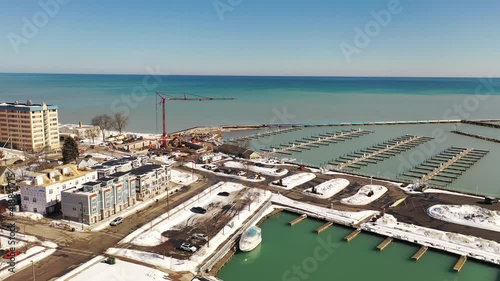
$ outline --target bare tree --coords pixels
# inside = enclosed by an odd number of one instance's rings
[[[104,115],[95,116],[92,120],[91,123],[93,126],[97,126],[100,130],[102,134],[103,140],[104,142],[106,135],[106,131],[112,129],[114,126],[114,119],[105,113]]]
[[[90,138],[92,140],[92,144],[96,143],[95,142],[95,138],[99,135],[100,129],[96,126],[94,126],[94,127],[86,129],[85,132],[85,137]]]
[[[0,163],[3,158],[4,160],[5,155],[3,151],[1,149],[0,152]]]
[[[117,112],[116,114],[115,112],[113,126],[116,130],[118,130],[121,135],[122,133],[124,128],[128,125],[129,119],[128,117],[120,112]]]

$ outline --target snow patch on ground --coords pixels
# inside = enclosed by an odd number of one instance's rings
[[[275,184],[275,183],[279,182],[277,181],[272,182],[268,185],[275,187],[282,188],[288,190],[292,189],[297,186],[301,185],[315,178],[317,176],[313,173],[310,173],[306,172],[304,173],[300,173],[289,176],[282,179],[282,182],[283,186]]]
[[[14,238],[18,241],[33,242],[31,243],[38,242],[39,242],[38,238],[37,238],[34,236],[32,236],[16,232]],[[9,237],[11,232],[7,230],[1,229],[0,230],[0,236]]]
[[[477,259],[486,261],[500,265],[500,244],[494,241],[483,239],[477,237],[442,231],[400,222],[393,216],[386,214],[375,222],[362,223],[361,228],[365,230],[383,235],[433,248],[439,249],[460,255],[463,255]]]
[[[27,267],[31,265],[31,261],[35,262],[35,263],[40,261],[54,253],[57,250],[53,249],[47,249],[43,247],[39,246],[35,246],[28,249],[26,252],[16,256],[15,261],[15,272],[18,272]],[[0,266],[0,280],[3,280],[16,273],[9,272],[10,265],[3,262]]]
[[[203,168],[206,164],[194,164],[191,162],[189,162],[184,164],[184,166],[194,169],[206,172],[216,174],[214,175],[225,177],[232,178],[244,181],[253,182],[260,182],[265,181],[265,177],[260,177],[259,179],[249,178],[242,176],[235,175],[222,173],[218,172],[215,172],[211,170]]]
[[[341,203],[349,205],[366,205],[371,203],[375,201],[385,194],[388,190],[386,187],[379,185],[365,185],[354,195],[353,196],[341,199]],[[369,197],[370,192],[374,193],[370,196]]]
[[[289,198],[279,194],[273,194],[271,199],[276,208],[277,208],[281,205],[308,215],[313,217],[320,218],[324,220],[331,221],[347,225],[353,225],[357,224],[366,219],[379,213],[380,212],[370,210],[357,212],[343,211],[325,208],[293,200]]]
[[[309,188],[303,191],[305,194],[325,199],[333,196],[344,189],[345,188],[351,183],[346,179],[336,178],[338,179],[332,179],[315,186],[316,193],[313,193],[313,188]]]
[[[26,243],[17,239],[15,241],[14,239],[15,243],[14,245],[9,244],[9,241],[12,241],[6,236],[0,236],[0,244],[3,246],[1,247],[7,249],[13,247],[17,249],[18,249],[25,246],[26,244]]]
[[[444,221],[457,224],[500,232],[500,212],[487,209],[478,206],[470,205],[434,205],[427,210],[428,215],[433,218]]]
[[[29,212],[14,212],[14,216],[19,217],[27,218],[32,220],[36,221],[40,220],[44,218],[42,214]]]
[[[167,273],[162,272],[162,271],[137,264],[115,259],[116,264],[112,265],[103,262],[106,258],[102,256],[99,256],[86,263],[57,280],[60,281],[85,281],[89,280],[98,281],[111,281],[115,280],[126,281],[135,281],[142,280],[149,281],[170,280]]]
[[[41,243],[43,244],[42,245],[45,247],[54,249],[58,247],[59,246],[55,243],[50,241],[45,241]]]
[[[289,171],[286,169],[273,168],[259,167],[254,165],[250,165],[250,163],[248,166],[243,163],[235,161],[228,161],[224,163],[224,167],[239,169],[245,170],[247,169],[250,171],[264,175],[271,176],[280,177],[286,175]]]
[[[177,184],[188,185],[189,185],[197,181],[198,180],[198,176],[193,174],[194,173],[188,173],[181,171],[173,169],[171,171],[171,177],[170,181]]]
[[[105,252],[111,255],[120,256],[143,262],[152,265],[160,267],[169,269],[175,271],[189,271],[194,272],[197,266],[197,263],[187,260],[179,260],[174,258],[168,257],[154,253],[145,252],[143,251],[126,249],[114,248],[110,248]]]
[[[481,199],[481,200],[485,198],[483,197],[475,196],[461,193],[450,191],[443,190],[437,189],[427,189],[423,192],[426,193],[436,193],[449,194],[458,196],[471,197],[469,198]]]

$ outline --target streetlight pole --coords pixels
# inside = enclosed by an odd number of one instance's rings
[[[83,216],[84,218],[83,211],[83,202],[79,202],[79,203],[81,206],[81,225],[82,231],[84,230],[83,221]]]
[[[32,263],[32,269],[33,281],[36,281],[35,272],[34,264],[33,260],[29,261]]]

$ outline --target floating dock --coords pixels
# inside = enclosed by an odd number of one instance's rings
[[[271,149],[261,149],[264,151],[273,153],[286,154],[290,154],[289,151],[293,151],[295,152],[305,150],[310,150],[314,148],[318,148],[322,145],[329,145],[338,141],[343,141],[348,140],[353,138],[357,138],[370,133],[374,131],[363,130],[359,129],[357,130],[340,131],[336,132],[328,133],[329,136],[325,137],[320,135],[316,136],[305,137],[301,139],[290,142],[288,144],[277,146],[270,146]]]
[[[453,133],[458,134],[475,138],[487,141],[498,143],[500,143],[500,138],[497,138],[481,135],[476,134],[472,133],[468,133],[468,132],[453,130],[455,131],[450,131]]]
[[[426,252],[427,252],[428,248],[427,246],[423,246],[412,256],[412,260],[413,259],[417,261],[421,259]]]
[[[375,164],[389,158],[415,147],[432,139],[433,138],[420,136],[404,135],[372,146],[340,157],[328,163],[338,166],[336,167],[341,170],[345,168],[351,168],[358,169],[363,166],[366,166],[370,164]]]
[[[302,215],[296,218],[289,222],[289,225],[292,226],[293,226],[299,223],[307,218],[307,215],[305,214]]]
[[[464,266],[466,261],[467,261],[467,257],[465,256],[461,256],[460,258],[455,265],[453,269],[458,272],[460,272],[460,271],[463,267]]]
[[[359,228],[355,230],[351,233],[344,237],[344,240],[348,242],[349,242],[355,238],[360,234],[362,230]]]
[[[230,139],[229,138],[228,142],[235,142],[244,141],[248,140],[261,138],[269,136],[281,134],[293,131],[300,130],[300,128],[291,127],[293,128],[288,128],[271,131],[266,132],[262,133],[259,133],[251,135],[238,138]]]
[[[378,250],[382,251],[388,246],[392,243],[393,239],[392,237],[387,237],[384,241],[380,243],[377,247]]]
[[[329,228],[329,227],[333,225],[333,222],[328,222],[324,224],[325,225],[320,226],[317,228],[316,228],[315,232],[319,234],[320,233],[324,231]]]
[[[447,184],[451,184],[459,177],[476,163],[490,151],[470,148],[450,147],[448,148],[413,168],[407,172],[403,173],[402,175],[410,178],[419,179],[423,181],[434,181]]]

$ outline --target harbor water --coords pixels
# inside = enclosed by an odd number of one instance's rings
[[[353,230],[335,225],[320,234],[316,234],[314,230],[325,222],[308,219],[292,227],[287,224],[298,215],[284,212],[269,219],[262,224],[262,244],[254,251],[246,253],[238,252],[231,261],[224,266],[217,276],[226,281],[236,280],[241,281],[266,280],[273,281],[297,281],[304,280],[313,281],[336,280],[392,280],[419,281],[425,280],[432,281],[500,281],[500,271],[498,267],[469,259],[461,271],[457,273],[452,269],[459,257],[439,251],[429,250],[419,261],[415,261],[410,258],[420,249],[418,245],[395,241],[384,250],[380,251],[376,248],[386,237],[363,233],[349,243],[342,239]]]

